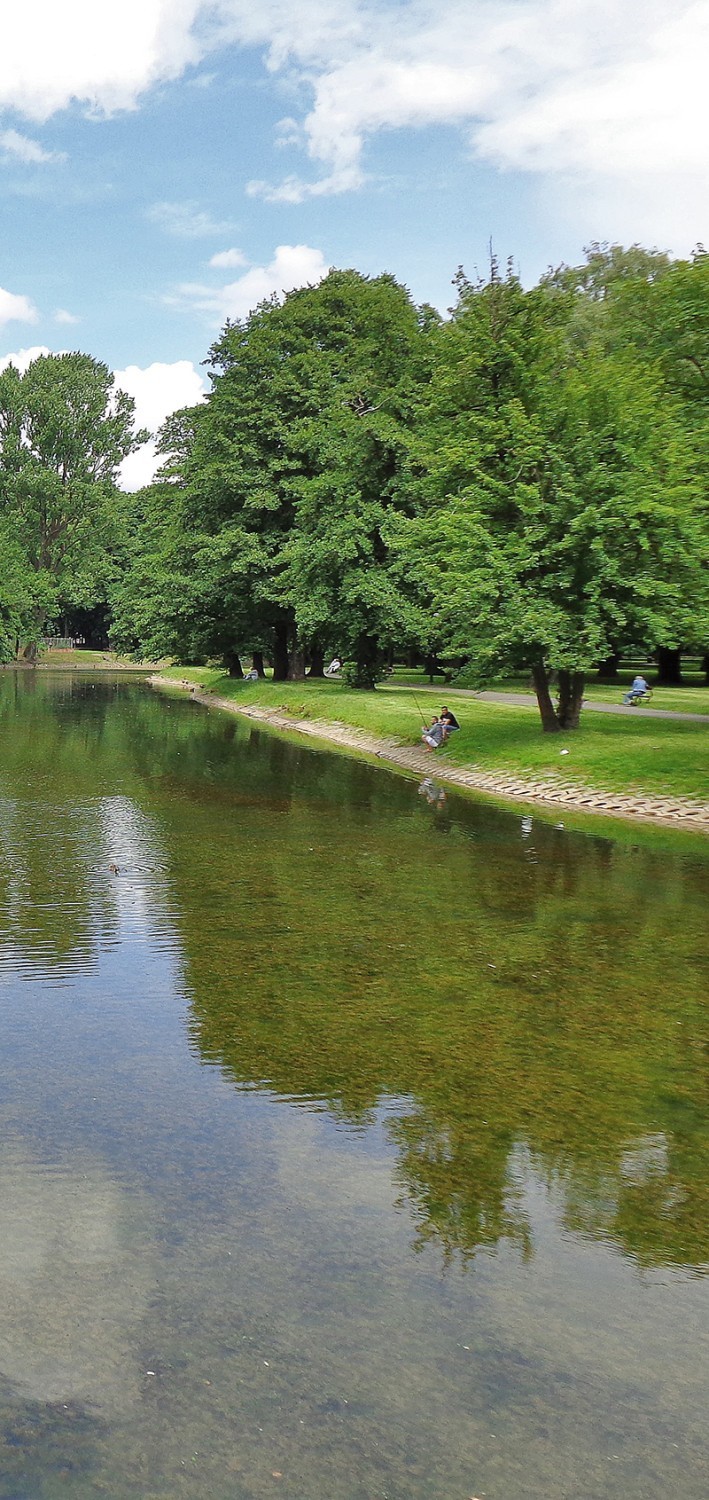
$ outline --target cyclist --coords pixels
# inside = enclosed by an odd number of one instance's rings
[[[642,699],[649,691],[649,685],[643,676],[638,673],[635,677],[630,687],[624,696],[622,700],[624,704],[631,704]]]

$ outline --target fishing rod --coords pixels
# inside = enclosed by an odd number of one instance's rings
[[[428,723],[423,714],[421,709],[417,698],[415,694],[412,689],[412,695],[421,719],[423,726],[427,727]]]

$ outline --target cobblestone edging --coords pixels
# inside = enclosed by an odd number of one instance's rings
[[[682,797],[604,791],[587,788],[552,774],[539,778],[498,771],[488,772],[481,769],[456,767],[422,750],[373,736],[364,731],[337,723],[296,719],[285,714],[235,702],[200,689],[186,680],[162,678],[158,675],[150,679],[153,685],[174,687],[188,692],[195,701],[281,729],[370,754],[389,764],[424,775],[434,774],[438,782],[459,786],[503,798],[610,816],[618,816],[686,826],[709,833],[709,804]]]

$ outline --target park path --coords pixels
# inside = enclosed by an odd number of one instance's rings
[[[617,703],[607,703],[584,700],[583,711],[617,714],[634,718],[642,717],[658,719],[705,723],[709,725],[709,714],[692,713],[673,710],[645,708],[641,706],[632,707]],[[440,697],[444,694],[451,696],[464,697],[511,706],[520,706],[538,709],[536,697],[530,693],[503,692],[488,690],[478,691],[467,689],[457,689],[450,686],[442,687],[423,685],[416,687],[415,692],[423,691],[433,693]],[[404,683],[400,687],[404,691]]]

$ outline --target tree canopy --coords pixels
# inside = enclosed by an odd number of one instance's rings
[[[577,725],[586,674],[618,651],[667,653],[709,649],[709,258],[702,249],[682,262],[652,249],[595,244],[581,265],[557,267],[529,289],[493,258],[486,278],[456,277],[457,302],[447,318],[416,304],[395,277],[334,269],[322,282],[264,302],[244,319],[227,324],[207,355],[212,387],[204,403],[169,417],[159,438],[163,467],[155,483],[135,496],[118,496],[118,464],[138,444],[130,399],[115,391],[108,368],[82,353],[37,359],[22,376],[11,366],[0,379],[0,648],[6,655],[19,637],[31,644],[62,607],[110,599],[113,640],[123,648],[195,661],[219,659],[238,676],[246,652],[260,671],[269,659],[276,679],[321,673],[326,652],[345,657],[352,682],[369,687],[395,652],[441,655],[471,683],[514,669],[532,674],[545,729]],[[551,673],[558,674],[559,703],[551,703]]]
[[[0,375],[0,524],[12,540],[11,556],[5,555],[0,576],[0,598],[13,601],[13,629],[33,649],[47,622],[67,604],[92,604],[107,586],[111,552],[117,542],[116,494],[118,470],[122,460],[148,436],[133,430],[134,402],[127,394],[114,388],[114,379],[107,366],[83,353],[40,356],[21,374],[12,363]]]
[[[435,625],[437,642],[467,658],[477,680],[511,669],[527,668],[534,679],[545,729],[576,727],[586,673],[613,650],[645,643],[675,645],[691,637],[699,613],[707,624],[706,518],[693,441],[685,426],[680,402],[668,392],[658,365],[641,358],[633,346],[608,350],[596,336],[581,348],[570,346],[568,310],[543,287],[525,293],[512,273],[501,277],[494,266],[490,281],[473,285],[461,278],[454,317],[439,333],[435,373],[421,420],[422,484],[428,499],[416,518],[400,527],[398,543],[415,572]],[[560,673],[559,710],[550,705],[549,671]]]

